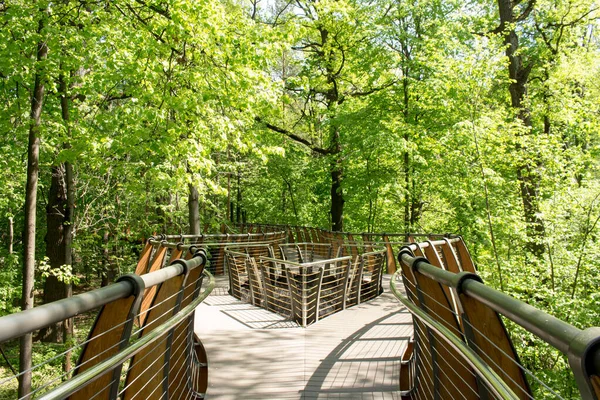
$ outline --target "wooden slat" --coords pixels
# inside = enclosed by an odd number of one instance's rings
[[[384,233],[383,237],[383,241],[385,244],[386,253],[387,261],[387,272],[388,274],[392,274],[397,271],[396,270],[396,257],[394,257],[394,249],[392,249],[392,245],[390,243],[390,239],[387,234],[386,236]]]
[[[473,370],[465,366],[459,353],[445,344],[444,340],[432,338],[430,349],[435,355],[438,373],[434,373],[438,381],[437,385],[441,399],[453,399],[457,398],[472,399],[479,399],[478,386]],[[461,330],[455,315],[452,311],[453,305],[440,284],[422,274],[415,274],[418,291],[425,293],[419,298],[422,309],[456,335],[461,337]]]
[[[349,240],[348,246],[350,250],[350,254],[354,259],[358,254],[358,248],[353,236],[351,233],[348,233],[348,242]]]
[[[600,376],[594,375],[592,377],[591,375],[591,380],[592,386],[594,390],[595,394],[598,399],[600,399]]]
[[[462,238],[459,241],[454,243],[461,266],[463,271],[468,272],[476,273],[476,269],[470,254]]]
[[[148,317],[146,312],[150,306],[153,302],[157,291],[157,286],[146,288],[143,297],[139,315],[139,322],[140,326],[143,326],[146,318]],[[148,273],[155,271],[160,269],[163,264],[167,249],[166,247],[161,246],[156,252],[156,254],[148,270]]]
[[[371,244],[371,238],[369,235],[363,234],[362,239],[363,239],[363,243],[365,250],[365,252],[372,252],[373,250],[373,248]]]
[[[423,251],[430,264],[442,269],[446,269],[445,265],[442,261],[439,255],[437,250],[431,241],[426,241],[429,245],[423,248]],[[457,312],[455,305],[455,303],[451,289],[447,286],[443,285],[442,286],[447,298],[451,301],[452,305],[452,310]]]
[[[126,378],[125,391],[123,395],[123,400],[140,399],[162,398],[164,392],[163,387],[165,380],[164,361],[167,354],[168,342],[164,340],[147,347],[134,356]],[[175,312],[178,298],[175,294],[181,290],[184,279],[184,275],[179,275],[160,284],[152,304],[153,308],[148,312],[144,327],[141,333],[142,337],[156,327],[167,321]]]
[[[130,335],[133,324],[133,317],[138,311],[141,299],[134,296],[129,297],[112,302],[102,307],[91,330],[86,343],[81,354],[75,371],[75,375],[83,372],[114,355],[128,344],[127,339]],[[98,379],[82,388],[70,396],[68,400],[87,400],[93,397],[97,399],[108,399],[117,391],[121,366],[115,370],[105,373]],[[109,384],[114,380],[114,385]]]
[[[405,391],[410,390],[414,383],[413,381],[414,377],[412,376],[411,369],[413,368],[414,358],[414,340],[408,342],[407,346],[406,346],[402,355],[402,360],[400,368],[400,375],[399,384],[400,390]]]
[[[153,247],[150,243],[151,242],[147,241],[142,252],[140,256],[140,258],[136,267],[135,272],[137,275],[141,275],[147,271],[151,255],[152,255]]]
[[[432,338],[430,330],[417,318],[412,317],[413,321],[414,331],[413,331],[415,346],[419,346],[419,355],[415,359],[415,368],[417,372],[419,383],[414,380],[409,383],[409,387],[415,387],[419,393],[415,395],[418,398],[425,396],[426,399],[428,395],[432,391],[434,382],[433,364],[433,360],[431,356],[433,352],[432,345]],[[414,304],[422,308],[420,299],[416,295],[417,282],[412,270],[403,263],[399,263],[402,270],[402,276],[407,297]],[[429,388],[430,392],[424,391],[424,388]],[[426,335],[421,335],[422,331]]]
[[[174,330],[170,345],[171,351],[168,368],[169,398],[174,399],[187,398],[187,386],[184,382],[188,379],[190,364],[192,360],[188,358],[192,346],[193,324],[193,316],[177,326]],[[185,281],[182,298],[177,308],[182,309],[191,303],[197,296],[201,288],[201,275],[205,266],[201,266],[190,271]]]
[[[520,362],[500,316],[490,308],[478,301],[461,294],[458,298],[463,311],[462,318],[466,336],[476,345],[472,347],[500,376],[511,388],[520,399],[531,399],[531,392],[526,378],[520,367]]]
[[[447,238],[444,238],[444,244],[440,247],[443,254],[447,270],[454,273],[462,272],[459,261],[453,247]]]
[[[179,248],[172,249],[168,263],[166,263],[170,265],[175,259],[181,258],[183,251],[178,247]]]

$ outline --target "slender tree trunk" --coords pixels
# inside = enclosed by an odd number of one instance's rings
[[[33,307],[34,272],[35,264],[36,216],[37,193],[39,170],[39,150],[40,142],[39,133],[41,121],[41,115],[45,89],[41,67],[42,62],[47,58],[48,48],[45,40],[39,40],[37,47],[37,68],[31,101],[31,109],[28,145],[27,177],[24,214],[25,219],[24,232],[24,253],[22,299],[22,309],[27,310]],[[28,399],[31,389],[32,334],[28,333],[20,338],[20,363],[19,370],[22,374],[19,379],[18,397]],[[37,33],[41,35],[45,27],[45,19],[47,15],[47,9],[41,9],[40,18],[38,25]]]
[[[9,238],[8,249],[8,253],[11,254],[13,253],[14,233],[14,221],[13,217],[9,217]]]
[[[200,227],[199,204],[199,194],[196,188],[193,184],[189,184],[188,211],[189,209],[189,234],[200,236]]]
[[[509,88],[511,99],[511,105],[517,112],[517,117],[526,129],[531,130],[532,125],[529,107],[524,104],[527,93],[527,82],[533,64],[523,65],[523,59],[519,49],[519,40],[515,28],[517,21],[514,14],[514,3],[510,0],[498,0],[501,27],[505,27],[504,40],[508,62],[508,70],[511,81]],[[528,242],[527,247],[535,256],[540,257],[544,254],[545,247],[543,241],[545,233],[544,223],[540,216],[539,197],[539,183],[541,179],[540,175],[536,170],[537,161],[526,155],[517,167],[517,178],[519,183],[524,213],[524,217],[527,227]],[[528,151],[518,144],[516,149],[521,152]]]
[[[102,244],[103,242],[102,253],[103,274],[102,277],[101,286],[103,287],[108,285],[114,281],[118,273],[118,269],[114,262],[111,263],[109,245],[110,247],[110,233],[108,228],[104,230]]]
[[[242,204],[241,180],[241,174],[239,170],[238,169],[237,178],[237,188],[236,209],[236,223],[239,224],[242,222],[241,216]]]

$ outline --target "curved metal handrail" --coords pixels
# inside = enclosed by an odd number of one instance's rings
[[[54,400],[63,399],[74,393],[82,387],[94,381],[107,372],[113,369],[138,353],[146,347],[172,330],[176,326],[182,322],[191,315],[204,299],[211,293],[215,286],[215,280],[213,275],[205,269],[202,273],[210,279],[205,290],[201,293],[189,305],[182,309],[174,316],[139,339],[132,344],[108,359],[96,365],[67,381],[38,399],[41,400]]]
[[[390,283],[390,289],[395,296],[413,315],[438,334],[445,342],[462,355],[464,359],[475,371],[475,372],[496,396],[502,399],[520,399],[491,367],[490,367],[470,348],[447,328],[432,318],[426,313],[401,294],[397,287],[397,280],[401,273],[400,270],[393,274]]]
[[[195,257],[186,261],[187,267],[178,262],[166,267],[141,276],[130,274],[120,277],[116,283],[71,297],[46,304],[24,311],[0,317],[0,343],[23,335],[50,325],[103,306],[115,300],[127,297],[135,293],[159,284],[175,276],[182,274],[186,268],[191,270],[205,263],[207,258],[204,250],[200,249]]]

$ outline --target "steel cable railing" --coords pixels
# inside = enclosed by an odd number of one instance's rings
[[[600,328],[589,328],[582,331],[570,325],[507,295],[485,286],[475,274],[462,271],[462,264],[470,268],[464,254],[462,260],[447,247],[444,254],[439,247],[450,245],[442,240],[409,245],[401,249],[398,259],[402,267],[392,278],[391,289],[394,294],[413,314],[414,336],[413,352],[403,357],[403,389],[415,398],[432,395],[444,390],[444,376],[450,368],[464,368],[466,362],[472,370],[462,375],[476,374],[478,382],[472,387],[479,392],[474,398],[482,397],[486,392],[496,398],[533,399],[527,380],[531,380],[540,388],[544,397],[553,396],[560,399],[561,395],[537,378],[534,373],[521,365],[506,333],[502,334],[504,328],[498,314],[502,315],[534,334],[567,356],[581,395],[585,399],[598,399],[600,388],[598,376],[600,369]],[[442,358],[438,343],[442,341],[457,351]],[[424,255],[426,247],[438,265],[433,265],[425,257],[415,257],[413,252]],[[401,277],[407,295],[402,294],[397,286]],[[464,391],[456,398],[468,398],[469,391]],[[498,325],[500,331],[489,331],[488,327]],[[451,273],[443,268],[458,270]]]
[[[13,376],[0,377],[0,397],[13,391],[5,385],[22,376],[52,365],[53,375],[40,380],[39,372],[33,386],[23,398],[91,398],[135,398],[140,387],[150,386],[152,379],[157,378],[158,384],[153,386],[150,392],[158,394],[163,390],[178,390],[188,396],[196,385],[193,376],[207,375],[205,366],[198,362],[192,341],[193,333],[193,311],[214,288],[214,278],[204,267],[207,259],[205,251],[193,247],[189,249],[188,259],[173,260],[169,266],[164,266],[164,259],[158,264],[164,267],[141,276],[131,274],[121,277],[115,284],[19,313],[0,318],[0,343],[16,338],[24,334],[72,317],[100,309],[87,339],[33,366],[31,370],[23,371]],[[149,375],[134,374],[132,358],[144,351],[147,360],[139,359],[143,367],[152,369]],[[75,368],[65,372],[55,364],[73,355],[80,357]],[[122,388],[118,391],[118,382],[133,377],[129,383],[136,387],[136,393],[128,396]],[[147,308],[141,308],[142,296],[150,297]],[[202,289],[203,277],[208,277],[208,284]],[[147,291],[156,288],[152,293]]]

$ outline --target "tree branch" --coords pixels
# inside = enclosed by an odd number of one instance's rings
[[[273,131],[277,132],[299,143],[304,145],[313,151],[319,154],[324,155],[332,154],[332,150],[322,148],[315,145],[311,142],[285,129],[269,123],[264,121],[263,121],[261,117],[256,116],[255,121],[265,126],[269,129]]]

